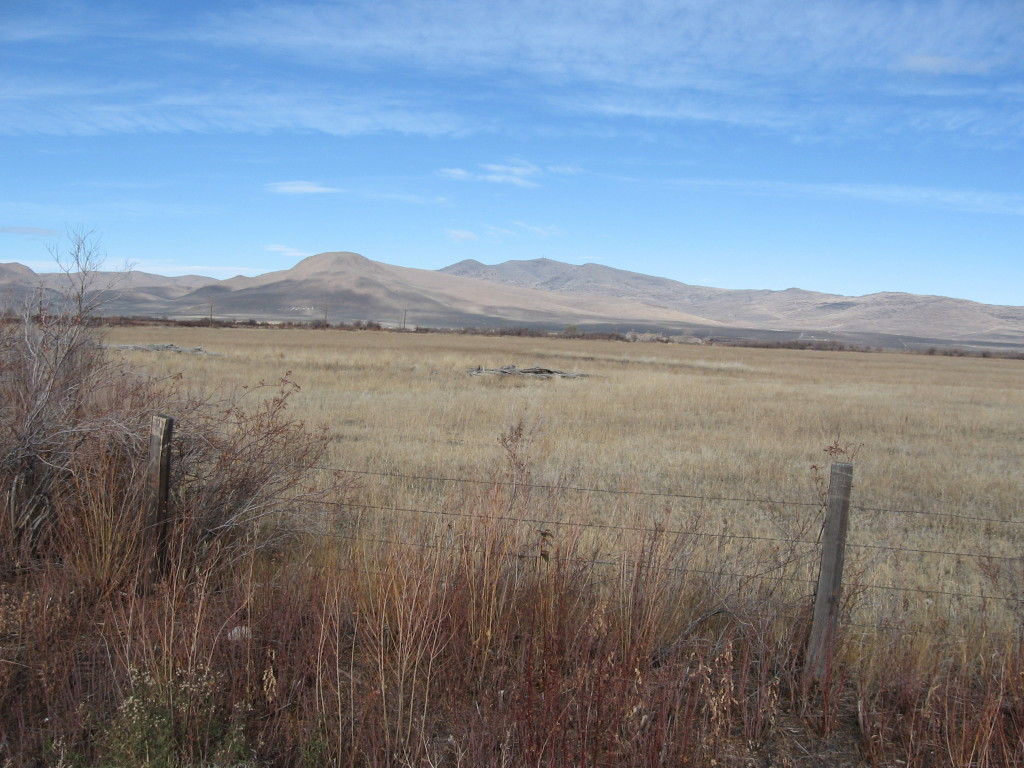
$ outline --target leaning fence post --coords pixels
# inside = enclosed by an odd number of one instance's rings
[[[852,484],[853,464],[844,462],[832,463],[826,505],[826,516],[823,530],[821,560],[814,605],[813,619],[807,655],[809,673],[816,680],[823,679],[832,651],[832,644],[837,625],[849,514],[850,495]]]
[[[156,572],[160,574],[166,574],[168,563],[168,511],[171,441],[174,419],[163,415],[156,415],[152,418],[150,440],[147,491],[147,510],[146,529],[149,539],[154,545]]]

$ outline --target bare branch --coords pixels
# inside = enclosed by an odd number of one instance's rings
[[[65,305],[62,314],[71,314],[75,321],[80,322],[99,313],[101,308],[119,296],[118,283],[122,281],[131,267],[127,264],[115,273],[103,272],[102,268],[106,260],[106,253],[102,250],[101,238],[92,230],[68,228],[67,232],[68,246],[65,251],[54,244],[47,249],[64,276]]]

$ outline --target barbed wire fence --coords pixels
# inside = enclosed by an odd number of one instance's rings
[[[533,482],[528,478],[479,478],[408,473],[335,465],[302,466],[311,473],[372,478],[379,483],[430,484],[449,488],[431,498],[463,499],[453,488],[506,493],[506,512],[494,513],[493,505],[456,503],[409,506],[385,498],[374,504],[367,500],[315,498],[321,516],[313,528],[317,535],[364,545],[438,549],[466,553],[466,545],[443,535],[425,539],[411,521],[430,521],[500,523],[534,530],[534,549],[517,546],[499,554],[522,562],[559,558],[557,531],[586,533],[605,543],[621,541],[625,536],[656,537],[682,543],[704,542],[716,548],[703,556],[648,564],[655,571],[745,583],[779,583],[801,589],[810,610],[806,615],[779,615],[779,619],[813,622],[808,656],[819,671],[835,634],[845,595],[857,594],[859,609],[843,614],[842,631],[922,633],[949,639],[972,638],[950,618],[953,614],[982,615],[992,606],[1000,606],[1015,628],[1018,644],[1024,633],[1024,521],[959,512],[857,505],[851,502],[852,463],[833,462],[826,498],[811,501],[773,498],[751,495],[720,495]],[[733,531],[645,522],[659,512],[649,505],[691,501],[704,510],[710,505],[742,504],[781,512],[796,511],[819,522],[792,535]],[[986,551],[906,545],[894,540],[847,542],[847,528],[864,529],[872,517],[923,519],[960,525],[984,526],[989,546]],[[150,520],[166,522],[167,470],[171,448],[169,418],[154,417],[151,447]],[[558,513],[559,501],[571,495],[643,502],[627,522],[595,521]],[[587,557],[572,556],[571,561],[594,568],[622,568],[636,553],[634,549],[606,547]],[[730,553],[757,545],[770,549],[775,556],[753,561],[757,569],[729,569],[742,558],[729,558]],[[915,607],[942,620],[908,627],[904,619]],[[843,576],[846,553],[867,555],[845,582]],[[273,497],[264,501],[285,511],[297,498]],[[1022,554],[1002,554],[992,551],[996,541]],[[913,577],[933,583],[935,587],[906,583]],[[964,587],[967,573],[973,578],[974,589]],[[167,526],[155,525],[162,536]],[[916,570],[907,560],[918,559]]]

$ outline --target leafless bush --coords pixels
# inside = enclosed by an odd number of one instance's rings
[[[97,344],[88,318],[98,305],[89,271],[97,266],[93,242],[78,235],[70,251],[75,269],[66,269],[71,290],[60,308],[23,315],[0,329],[0,398],[4,408],[0,429],[0,486],[5,512],[0,529],[0,541],[10,556],[3,565],[20,569],[55,547],[59,558],[90,559],[100,581],[143,554],[139,547],[141,495],[150,417],[159,412],[176,417],[180,428],[175,444],[172,541],[179,564],[185,566],[202,553],[222,552],[227,542],[249,541],[294,520],[315,499],[338,487],[338,477],[314,487],[303,483],[309,468],[321,459],[327,440],[288,415],[286,403],[299,386],[285,378],[274,389],[261,385],[234,393],[210,395],[186,392],[176,380],[158,381],[116,365]],[[78,536],[85,543],[67,548]]]
[[[349,483],[341,474],[321,473],[309,480],[309,468],[321,460],[328,440],[289,415],[288,400],[299,387],[285,377],[277,384],[214,394],[191,393],[175,378],[160,380],[124,367],[97,344],[89,313],[97,308],[88,270],[96,266],[91,240],[73,242],[68,294],[62,302],[26,308],[0,325],[0,605],[0,761],[60,762],[56,743],[82,748],[99,721],[114,718],[105,750],[132,762],[132,717],[183,717],[196,723],[166,733],[169,759],[212,753],[224,744],[223,734],[202,723],[230,715],[232,698],[245,699],[244,692],[214,693],[221,680],[208,669],[212,658],[231,650],[217,646],[226,622],[246,619],[256,590],[255,569],[281,555],[323,516],[320,501],[343,501]],[[177,419],[166,579],[154,584],[152,539],[144,530],[144,497],[150,421],[159,412]]]
[[[89,286],[84,280],[56,306],[47,306],[41,298],[37,307],[26,306],[0,329],[0,401],[3,409],[0,427],[0,484],[5,512],[0,537],[6,548],[17,548],[21,554],[6,564],[22,565],[24,557],[37,549],[48,525],[55,519],[57,501],[66,483],[75,479],[74,460],[90,437],[105,429],[114,439],[124,436],[109,428],[116,417],[102,401],[124,402],[125,391],[114,397],[96,397],[124,384],[98,351],[88,324],[88,312],[96,307],[87,293]],[[76,239],[70,258],[83,271],[97,262],[93,244],[82,236]]]

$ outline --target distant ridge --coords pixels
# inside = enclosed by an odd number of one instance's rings
[[[1024,307],[988,305],[961,299],[890,292],[854,297],[828,294],[793,288],[781,291],[763,290],[732,290],[697,286],[591,263],[572,265],[547,259],[533,259],[489,266],[470,259],[442,269],[444,273],[509,285],[569,293],[622,298],[653,305],[679,309],[728,325],[770,330],[843,333],[869,333],[920,336],[969,342],[984,341],[1017,344],[1024,342]]]
[[[173,278],[139,273],[96,273],[94,284],[107,287],[103,311],[108,314],[159,316],[176,318],[227,317],[270,321],[327,319],[331,322],[370,320],[387,323],[459,328],[472,326],[533,325],[560,329],[570,325],[681,329],[695,325],[714,327],[720,325],[680,310],[654,307],[621,299],[572,295],[487,283],[433,271],[392,266],[349,252],[328,252],[305,258],[293,267],[253,277],[237,276],[222,281],[211,278]],[[37,290],[39,284],[55,290],[68,285],[68,277],[60,273],[37,275],[26,267],[0,272],[24,293]]]
[[[223,280],[201,276],[169,277],[139,272],[95,274],[94,285],[105,287],[103,311],[109,314],[186,318],[214,317],[268,321],[327,319],[331,323],[371,320],[386,324],[453,328],[527,325],[558,330],[573,324],[584,330],[653,331],[704,338],[745,338],[765,341],[832,340],[871,346],[906,347],[953,345],[987,348],[1024,348],[1024,307],[995,306],[944,297],[887,292],[852,298],[803,290],[731,290],[693,285],[591,263],[574,265],[547,259],[519,260],[490,266],[471,259],[434,271],[388,265],[351,252],[328,252],[305,258],[293,267],[253,277],[238,276]],[[0,264],[0,297],[9,305],[40,300],[56,302],[69,277],[61,273],[39,274],[20,264]]]

